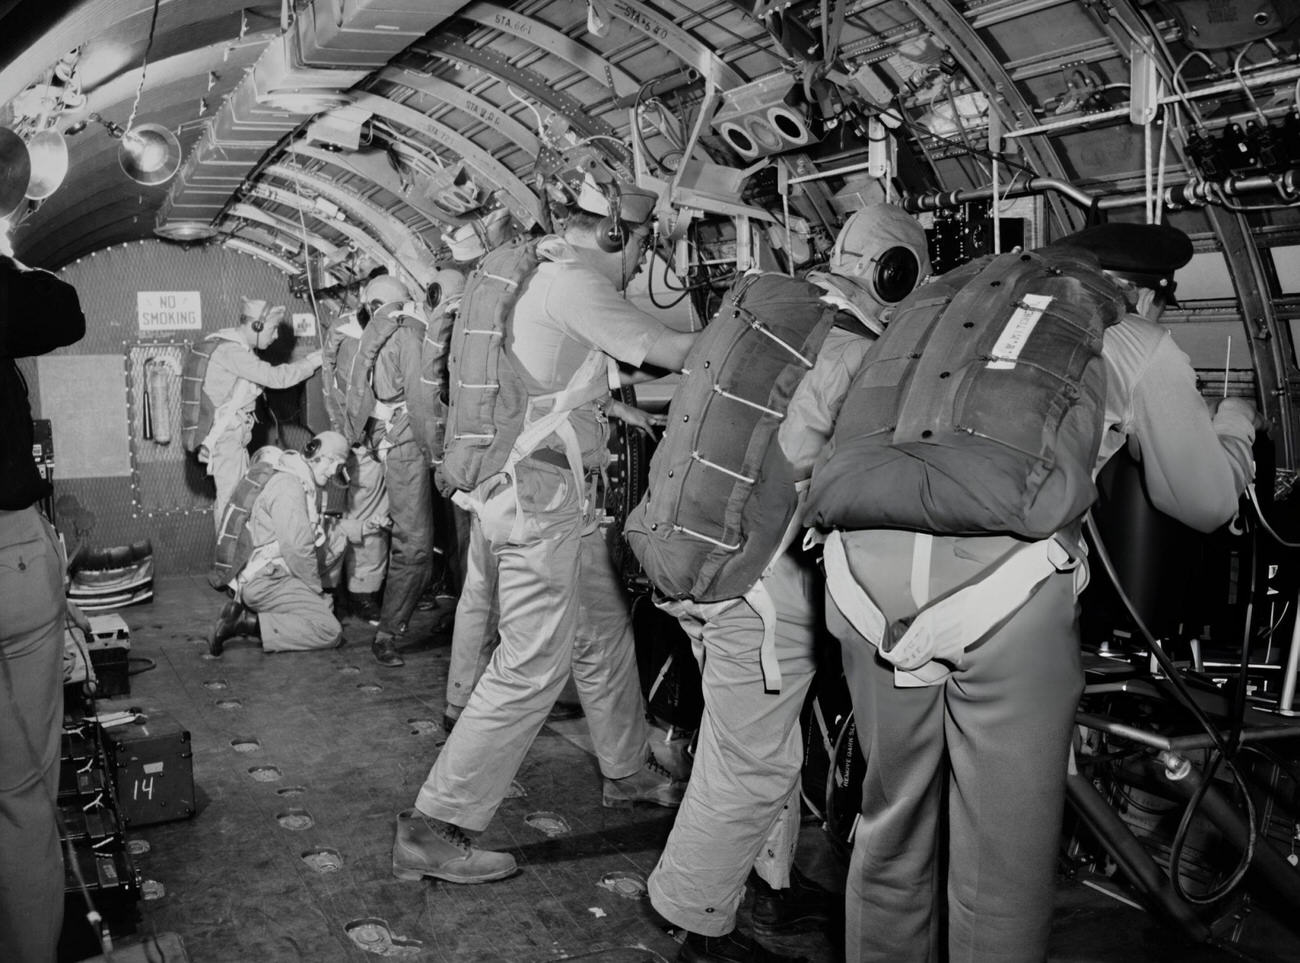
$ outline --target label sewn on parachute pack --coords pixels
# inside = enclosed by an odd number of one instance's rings
[[[1053,300],[1051,296],[1026,293],[1000,334],[992,350],[992,358],[985,367],[994,370],[1010,370],[1015,368],[1018,359],[1039,320]]]

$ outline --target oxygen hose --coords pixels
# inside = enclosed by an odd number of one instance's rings
[[[1239,884],[1251,866],[1258,834],[1254,804],[1244,780],[1234,762],[1240,731],[1240,721],[1234,721],[1232,747],[1195,701],[1180,671],[1149,629],[1126,592],[1089,510],[1085,518],[1098,557],[1125,608],[1153,656],[1172,684],[1176,696],[1214,743],[1215,750],[1193,795],[1187,804],[1171,845],[1169,875],[1174,891],[1179,898],[1196,905],[1208,905],[1221,899]],[[1242,794],[1247,816],[1247,828],[1245,850],[1237,866],[1224,883],[1201,896],[1194,896],[1186,892],[1181,882],[1179,865],[1191,820],[1209,790],[1220,763],[1226,764]],[[1252,618],[1257,567],[1255,550],[1252,544],[1251,582],[1246,617]],[[1243,663],[1248,664],[1249,621],[1247,627],[1247,642],[1243,647]],[[1244,717],[1245,703],[1243,699],[1235,709],[1237,714]]]

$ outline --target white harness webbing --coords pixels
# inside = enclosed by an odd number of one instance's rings
[[[877,647],[882,657],[895,666],[898,686],[934,685],[946,678],[966,650],[1027,601],[1037,586],[1053,573],[1069,571],[1079,563],[1057,538],[1022,544],[1005,553],[988,571],[931,602],[928,597],[930,537],[915,539],[911,582],[918,613],[910,620],[889,624],[883,613],[850,571],[840,532],[835,531],[826,540],[823,557],[828,591],[842,614],[858,632]]]
[[[600,350],[591,350],[563,389],[530,397],[526,405],[522,430],[514,442],[501,472],[509,477],[512,490],[516,490],[516,464],[534,451],[552,434],[557,435],[564,445],[565,456],[577,486],[583,491],[583,515],[587,515],[590,499],[585,485],[580,445],[570,419],[571,412],[589,402],[597,400],[608,393],[608,370],[612,360]],[[457,491],[452,497],[453,502],[477,514],[484,501],[472,492]],[[516,503],[515,519],[510,535],[511,541],[522,537],[523,514]]]
[[[766,577],[771,573],[777,561],[792,545],[802,529],[802,510],[810,485],[810,480],[805,479],[795,483],[797,501],[795,509],[779,544],[760,577],[742,597],[759,616],[763,624],[764,634],[760,649],[760,665],[762,670],[765,692],[780,693],[782,685],[782,676],[775,646],[776,639],[777,615],[775,604],[765,584]]]
[[[388,403],[375,399],[372,416],[384,426],[384,438],[377,447],[376,456],[381,463],[385,463],[388,452],[394,445],[391,439],[393,434],[393,427],[398,415],[408,410],[406,400]]]

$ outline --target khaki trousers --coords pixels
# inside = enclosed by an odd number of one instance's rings
[[[497,563],[477,516],[471,514],[463,582],[456,608],[446,689],[446,703],[463,709],[489,662],[496,643],[499,617],[497,597]]]
[[[500,642],[418,795],[415,807],[427,815],[475,832],[485,828],[498,808],[572,669],[602,775],[617,779],[639,771],[648,756],[647,729],[637,673],[628,607],[602,538],[583,516],[581,485],[568,470],[527,459],[518,464],[513,484],[503,473],[490,478],[474,493],[481,503],[478,513],[483,533],[496,558],[499,582]]]
[[[34,507],[15,511],[0,511],[0,960],[18,963],[54,963],[63,915],[64,870],[54,807],[58,788],[63,707],[62,670],[66,604],[63,589],[63,567],[53,530]]]
[[[247,445],[251,435],[247,427],[225,432],[215,440],[209,454],[208,472],[213,477],[216,491],[213,512],[215,532],[219,535],[222,517],[236,487],[249,468],[250,461]]]
[[[783,682],[780,693],[766,693],[760,660],[764,622],[744,599],[723,609],[719,604],[670,603],[664,607],[678,617],[700,662],[704,704],[693,772],[667,844],[647,883],[653,907],[669,922],[705,936],[721,936],[732,931],[748,874],[759,858],[761,875],[774,887],[787,888],[799,816],[798,783],[803,757],[799,716],[814,674],[815,616],[813,602],[820,586],[814,570],[789,553],[780,558],[764,582],[777,610],[776,647]]]
[[[279,566],[274,566],[265,573],[256,575],[242,588],[241,597],[244,604],[258,614],[263,649],[267,652],[301,651],[336,647],[341,640],[342,628],[326,599],[301,580],[287,573]]]

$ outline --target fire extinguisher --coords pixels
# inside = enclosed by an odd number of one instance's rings
[[[146,388],[143,399],[142,436],[160,445],[168,445],[172,439],[171,410],[170,398],[174,374],[172,365],[167,358],[149,358],[144,365]]]

